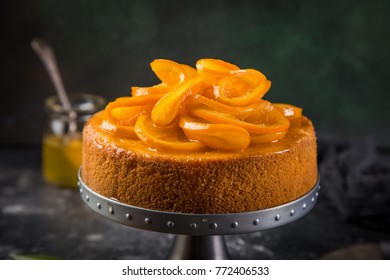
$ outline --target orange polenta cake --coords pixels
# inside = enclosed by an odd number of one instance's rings
[[[281,205],[299,198],[311,190],[317,181],[317,150],[315,132],[311,121],[302,114],[302,108],[287,104],[270,102],[263,98],[271,86],[271,81],[260,71],[253,69],[242,69],[235,65],[219,59],[206,58],[197,61],[195,67],[164,59],[155,59],[150,67],[162,83],[148,87],[132,87],[130,96],[119,98],[108,104],[106,108],[89,119],[83,131],[82,162],[82,179],[94,192],[130,205],[155,210],[203,214],[234,213],[254,211]]]

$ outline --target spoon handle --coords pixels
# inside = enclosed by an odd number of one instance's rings
[[[72,108],[68,97],[66,93],[62,79],[59,70],[54,52],[49,43],[40,38],[36,38],[31,41],[31,46],[36,53],[41,59],[44,66],[49,74],[59,96],[61,102],[65,110],[70,112]]]

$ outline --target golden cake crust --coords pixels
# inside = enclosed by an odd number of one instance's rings
[[[238,153],[224,153],[213,151],[196,154],[176,154],[151,151],[138,140],[118,139],[99,128],[102,120],[101,114],[97,114],[89,120],[84,129],[83,138],[82,178],[91,189],[104,196],[116,199],[130,205],[157,210],[190,213],[235,213],[259,210],[283,204],[301,197],[313,188],[318,177],[317,166],[316,138],[313,126],[309,119],[302,117],[292,120],[286,137],[275,143],[252,145],[245,151]]]

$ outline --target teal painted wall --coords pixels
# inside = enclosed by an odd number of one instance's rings
[[[150,1],[83,1],[77,0],[59,1],[39,0],[33,1],[17,0],[0,3],[1,28],[8,33],[0,46],[2,59],[0,82],[10,104],[1,113],[1,128],[7,135],[0,143],[39,143],[44,116],[42,100],[53,93],[53,88],[37,57],[33,54],[29,46],[30,40],[36,36],[43,36],[54,45],[67,87],[69,91],[82,91],[103,95],[109,100],[128,94],[132,85],[151,85],[157,82],[149,67],[149,62],[156,58],[167,58],[193,65],[197,59],[205,57],[216,57],[232,62],[243,68],[255,68],[261,70],[274,83],[266,96],[270,101],[291,103],[304,108],[304,113],[312,119],[318,132],[340,135],[374,135],[382,146],[390,146],[389,112],[390,100],[389,84],[390,42],[390,22],[388,15],[390,11],[390,1],[385,0],[281,1],[176,1],[170,0]],[[35,115],[34,121],[23,115],[21,111]]]

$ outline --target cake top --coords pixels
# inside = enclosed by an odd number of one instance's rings
[[[264,96],[271,87],[271,83],[262,72],[252,69],[241,69],[236,65],[217,59],[208,58],[197,60],[196,68],[165,59],[156,59],[151,64],[152,70],[162,82],[150,87],[132,87],[131,96],[119,98],[108,104],[104,111],[104,120],[99,128],[118,137],[138,139],[153,151],[196,152],[209,149],[232,152],[239,152],[244,150],[250,145],[274,142],[284,138],[289,127],[291,119],[300,117],[303,111],[299,108],[288,104],[272,103],[263,99]]]

